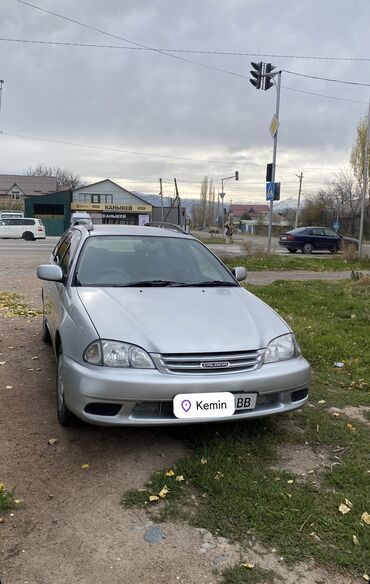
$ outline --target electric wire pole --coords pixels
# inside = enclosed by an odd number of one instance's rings
[[[276,104],[275,117],[278,125],[279,123],[280,97],[281,79],[281,70],[277,74],[277,83],[275,84],[277,92],[276,100]],[[278,129],[277,127],[274,137],[273,155],[272,168],[272,173],[271,182],[275,184],[276,166],[277,147],[278,141]],[[273,217],[273,200],[270,200],[270,213],[269,217],[268,240],[268,246],[267,250],[270,254],[271,246],[272,225]]]
[[[295,222],[295,229],[297,228],[298,224],[300,209],[300,203],[302,186],[303,174],[302,170],[300,174],[301,175],[296,175],[299,179],[299,186],[298,197],[296,213]]]
[[[367,133],[365,149],[365,155],[363,175],[363,185],[361,207],[360,232],[359,235],[359,257],[361,260],[363,248],[363,233],[364,223],[365,207],[365,203],[366,195],[368,191],[368,185],[369,163],[369,150],[370,128],[370,99],[369,97],[368,118]]]
[[[5,80],[0,80],[0,116],[1,114],[1,106],[2,92],[2,88],[4,81]],[[1,131],[1,127],[0,129]]]
[[[159,179],[160,186],[160,190],[161,208],[161,218],[162,222],[164,221],[164,217],[163,200],[163,193],[162,182],[162,178]]]

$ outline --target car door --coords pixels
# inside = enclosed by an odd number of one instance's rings
[[[324,231],[324,235],[327,247],[327,249],[339,249],[341,240],[337,233],[330,229],[325,228]]]
[[[10,219],[2,219],[0,222],[0,238],[7,238],[11,237],[10,232]]]
[[[43,286],[43,294],[44,312],[52,339],[54,339],[63,313],[62,298],[65,286],[64,282],[58,282],[46,281]],[[66,277],[68,273],[70,252],[69,251],[74,232],[68,230],[62,237],[53,251],[51,258],[51,263],[54,265],[58,265],[62,268],[63,274]]]
[[[310,230],[311,242],[316,250],[318,250],[325,249],[325,245],[324,232],[322,228],[314,228]]]

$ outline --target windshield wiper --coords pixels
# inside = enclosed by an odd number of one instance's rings
[[[159,287],[176,286],[180,286],[185,285],[181,282],[179,282],[167,280],[143,280],[141,281],[137,281],[124,284],[120,284],[116,286],[121,287]]]
[[[238,284],[234,282],[223,281],[219,280],[208,280],[206,281],[183,284],[184,286],[193,287],[233,287],[238,286]]]

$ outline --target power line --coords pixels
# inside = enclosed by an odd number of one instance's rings
[[[244,162],[239,160],[235,163],[235,159],[229,162],[224,160],[199,159],[194,158],[159,154],[129,150],[125,149],[94,145],[90,144],[84,144],[76,142],[26,135],[0,130],[0,135],[30,140],[78,147],[97,150],[134,155],[176,160],[195,162],[206,164],[222,164],[226,167],[232,165],[246,167],[265,167],[266,165],[262,163],[258,163]],[[341,170],[340,167],[331,168],[327,167],[302,167],[303,170],[323,170],[328,172]],[[297,170],[297,166],[286,166],[282,163],[281,168]]]
[[[236,56],[242,56],[266,58],[278,58],[310,60],[338,61],[341,62],[369,62],[370,58],[364,57],[338,57],[314,55],[290,55],[252,52],[232,51],[203,50],[191,49],[174,49],[162,47],[155,49],[143,46],[135,46],[129,47],[125,46],[109,45],[90,43],[79,43],[36,40],[17,39],[11,38],[0,38],[0,41],[25,43],[44,44],[60,46],[70,46],[83,47],[102,48],[122,50],[136,50],[149,51],[156,50],[168,53],[202,54],[207,55]]]
[[[140,47],[127,47],[111,45],[89,44],[84,43],[66,42],[31,40],[20,39],[0,38],[0,42],[13,42],[33,44],[48,45],[60,46],[77,47],[107,48],[111,49],[134,50],[146,50],[151,51],[152,49]],[[286,86],[282,86],[284,89],[295,92],[304,93],[309,95],[342,101],[363,104],[367,104],[367,102],[348,98],[344,98],[337,96],[333,96],[290,87]],[[242,74],[237,73],[218,68],[213,67],[209,65],[188,61],[220,72],[221,72],[247,79],[248,77]],[[174,49],[158,49],[162,52],[167,51],[178,51]],[[273,55],[260,55],[251,53],[249,56],[275,56]],[[180,50],[183,52],[197,52],[195,51],[190,51]],[[213,54],[224,54],[215,52],[209,52]]]
[[[356,82],[340,80],[337,79],[327,78],[316,76],[295,72],[288,70],[283,69],[284,72],[290,74],[301,77],[313,79],[320,80],[337,83],[352,85],[368,87],[370,87],[369,83]]]
[[[24,0],[15,0],[19,3],[35,9],[73,23],[93,31],[134,45],[138,47],[165,55],[175,59],[190,63],[202,67],[218,71],[227,74],[248,79],[246,75],[241,74],[216,67],[215,67],[180,56],[170,53],[166,51],[145,45],[111,33],[97,27],[92,26],[78,20],[74,19],[53,11],[48,10]]]

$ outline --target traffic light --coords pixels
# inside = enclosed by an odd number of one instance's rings
[[[264,77],[263,90],[267,90],[271,88],[274,84],[272,80],[276,73],[272,74],[274,75],[268,75],[271,73],[277,68],[270,63],[266,63],[265,66],[265,73]]]
[[[272,163],[268,163],[266,167],[266,182],[272,182],[272,175],[273,165]]]
[[[256,62],[251,62],[251,66],[252,66],[254,70],[250,71],[251,75],[254,79],[250,79],[251,84],[257,88],[255,89],[260,89],[262,84],[263,78],[263,62],[255,63]]]
[[[275,183],[274,201],[279,201],[280,199],[280,187],[281,183],[279,182]]]
[[[235,180],[238,181],[239,181],[239,171],[235,171]]]

